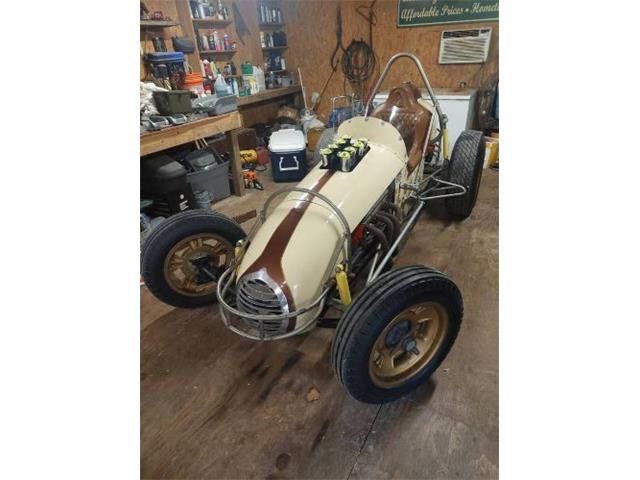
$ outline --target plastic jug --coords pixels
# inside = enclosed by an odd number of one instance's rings
[[[253,69],[253,74],[258,86],[258,91],[262,91],[266,90],[266,81],[264,72],[260,67],[254,66]]]
[[[218,97],[222,97],[228,95],[228,87],[222,75],[218,75],[216,79],[214,89],[215,87],[215,93]]]

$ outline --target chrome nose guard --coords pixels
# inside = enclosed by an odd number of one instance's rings
[[[254,236],[259,226],[266,220],[268,209],[274,198],[285,193],[298,192],[306,194],[297,200],[309,202],[316,198],[323,202],[335,213],[343,228],[342,241],[337,243],[330,265],[336,266],[342,253],[341,263],[348,269],[351,252],[351,232],[345,216],[331,200],[319,193],[309,189],[298,187],[287,187],[276,192],[268,198],[255,223],[227,270],[218,279],[216,293],[222,318],[226,327],[243,337],[262,341],[277,340],[290,337],[300,333],[313,325],[322,311],[329,293],[335,286],[330,270],[321,293],[312,303],[295,311],[289,311],[289,306],[281,289],[265,274],[261,272],[254,274],[244,275],[238,281],[234,292],[231,287],[235,284],[237,267],[244,254],[244,250]],[[311,311],[315,312],[300,322],[300,317]],[[295,322],[295,328],[289,329],[290,322]]]

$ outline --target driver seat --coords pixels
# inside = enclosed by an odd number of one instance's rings
[[[420,103],[421,93],[419,89],[409,81],[407,81],[391,90],[387,100],[373,111],[372,116],[392,124],[399,132],[405,144],[408,156],[407,168],[410,174],[422,161],[422,154],[432,117],[432,113]]]

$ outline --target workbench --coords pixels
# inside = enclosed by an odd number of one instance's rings
[[[238,105],[239,111],[192,121],[182,125],[169,127],[153,132],[146,132],[140,135],[140,156],[144,156],[221,133],[229,133],[231,149],[231,166],[233,193],[238,196],[244,196],[245,188],[242,171],[242,161],[240,156],[237,136],[238,128],[275,117],[278,107],[277,100],[292,96],[297,96],[301,94],[301,88],[298,84],[294,86],[266,90],[257,94],[244,97],[238,97]]]
[[[277,116],[280,105],[288,104],[298,109],[303,105],[300,85],[293,86],[270,89],[251,95],[238,97],[238,109],[242,118],[244,125],[249,126],[258,123],[271,123]]]
[[[267,90],[252,95],[238,97],[238,105],[240,108],[246,106],[262,102],[280,98],[290,95],[302,93],[300,85],[295,85],[293,86],[276,88]]]
[[[243,126],[242,119],[239,113],[237,111],[226,114],[204,118],[176,126],[168,127],[158,131],[144,133],[140,135],[140,156],[146,155],[215,135],[229,132],[231,141],[231,166],[233,193],[238,196],[243,196],[245,192],[242,170],[242,163],[239,151],[237,132]]]

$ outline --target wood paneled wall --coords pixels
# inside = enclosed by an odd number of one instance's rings
[[[397,0],[379,0],[374,7],[378,22],[373,31],[373,44],[377,59],[377,69],[368,85],[370,90],[387,60],[395,53],[405,51],[414,53],[421,59],[433,87],[458,88],[460,82],[465,82],[468,87],[477,87],[498,71],[498,22],[441,25],[426,27],[396,28]],[[358,6],[368,6],[371,1],[347,0],[287,0],[282,3],[283,13],[287,26],[286,30],[290,46],[286,58],[289,68],[301,67],[309,103],[313,91],[320,91],[331,72],[329,60],[336,45],[336,9],[341,6],[343,31],[342,42],[346,48],[353,38],[368,40],[369,33],[367,21],[355,12]],[[438,65],[438,55],[441,30],[476,28],[486,25],[493,28],[489,57],[485,64],[450,65]],[[339,68],[332,78],[322,99],[319,110],[321,117],[326,117],[330,108],[330,98],[353,91]],[[387,88],[406,80],[422,85],[418,72],[409,61],[402,59],[393,67],[383,87]]]

